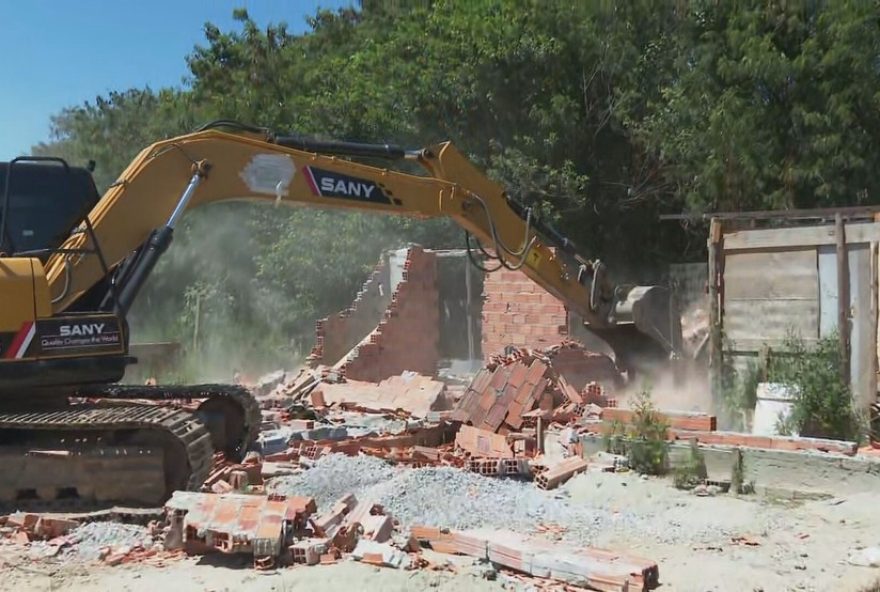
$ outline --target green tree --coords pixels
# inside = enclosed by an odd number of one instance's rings
[[[880,153],[874,140],[880,132],[877,55],[880,48],[877,6],[860,2],[794,3],[774,1],[758,3],[725,3],[695,2],[688,5],[672,46],[677,61],[659,90],[662,98],[651,111],[633,117],[632,125],[637,136],[663,160],[665,173],[689,208],[709,211],[847,205],[877,201],[878,182],[874,172],[880,162]]]

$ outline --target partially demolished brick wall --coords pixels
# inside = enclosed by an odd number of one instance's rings
[[[380,278],[392,277],[381,266],[375,271],[350,310],[319,321],[316,345],[309,360],[311,366],[331,365],[338,369],[349,379],[376,382],[409,371],[431,376],[436,373],[439,356],[439,305],[436,256],[416,246],[408,248],[401,279],[387,298],[387,305],[379,311],[377,304],[384,301],[374,295]],[[385,279],[386,290],[391,280]],[[355,335],[360,336],[351,343]]]
[[[436,375],[439,358],[438,346],[439,338],[439,299],[437,285],[437,269],[436,256],[417,247],[411,247],[408,252],[401,281],[394,292],[390,303],[377,327],[347,360],[343,368],[344,375],[348,378],[359,380],[377,382],[405,371],[411,371],[430,376]]]
[[[308,360],[314,366],[321,364],[334,365],[350,352],[360,341],[374,329],[391,302],[394,287],[390,285],[390,269],[383,256],[348,309],[320,320],[316,324],[316,341]]]
[[[484,361],[489,361],[492,355],[501,354],[506,346],[525,347],[539,349],[558,343],[568,336],[566,308],[563,303],[519,271],[504,270],[487,274],[484,280],[482,323],[482,349]]]

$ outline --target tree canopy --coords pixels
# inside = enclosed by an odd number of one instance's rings
[[[590,255],[630,272],[626,280],[651,281],[657,263],[702,259],[705,237],[657,220],[660,213],[762,209],[876,203],[880,147],[880,14],[873,2],[765,2],[567,3],[532,0],[397,2],[362,0],[357,8],[316,12],[306,34],[292,35],[283,22],[261,28],[241,9],[234,12],[239,26],[225,31],[206,23],[204,43],[185,58],[191,74],[185,87],[174,89],[122,89],[53,116],[51,141],[33,148],[36,153],[61,155],[76,163],[95,159],[99,185],[107,186],[137,152],[154,140],[189,131],[212,118],[227,118],[316,137],[420,145],[451,139],[513,195],[539,210]],[[290,353],[309,345],[313,319],[345,305],[382,249],[413,241],[432,247],[460,246],[460,231],[444,221],[413,221],[364,215],[292,210],[281,214],[226,203],[192,214],[136,312],[137,326],[157,328],[178,338],[193,331],[193,299],[198,299],[206,334],[215,326],[252,327],[264,352]],[[172,312],[174,327],[160,321]]]

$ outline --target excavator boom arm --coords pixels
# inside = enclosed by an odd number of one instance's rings
[[[416,151],[404,151],[394,147],[339,143],[312,143],[291,138],[225,132],[211,129],[153,144],[140,153],[88,215],[100,250],[111,269],[144,244],[157,229],[173,229],[183,212],[206,203],[230,200],[258,200],[273,203],[349,209],[426,218],[448,216],[512,267],[518,268],[594,326],[607,326],[611,303],[608,286],[594,286],[591,263],[581,259],[581,266],[571,270],[551,248],[571,252],[570,242],[548,243],[537,232],[529,213],[512,207],[502,187],[482,174],[449,142]],[[75,251],[90,248],[88,232],[74,233],[46,265],[54,314],[65,310],[106,275],[97,257]],[[340,155],[409,159],[424,167],[427,177],[353,162]],[[304,150],[325,147],[330,154]]]

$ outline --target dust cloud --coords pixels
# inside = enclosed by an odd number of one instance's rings
[[[126,380],[152,373],[161,382],[231,382],[236,371],[256,375],[282,367],[295,367],[312,344],[298,343],[283,331],[278,322],[289,300],[279,288],[257,280],[259,250],[254,228],[266,221],[258,210],[265,210],[265,206],[241,203],[223,203],[204,206],[187,214],[175,234],[174,241],[143,289],[129,316],[133,343],[175,342],[181,345],[179,358],[165,368],[157,369],[147,359],[131,370]]]

